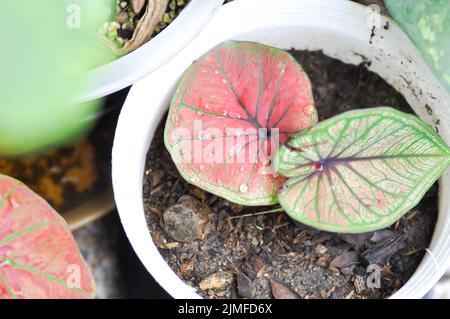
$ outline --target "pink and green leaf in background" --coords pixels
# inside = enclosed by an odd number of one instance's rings
[[[35,299],[60,298],[86,298],[93,297],[95,293],[95,285],[93,277],[77,246],[75,241],[65,221],[41,198],[20,182],[4,175],[0,175],[0,299],[10,298],[15,299],[31,298]]]
[[[428,126],[415,116],[406,114],[387,107],[381,107],[370,109],[350,111],[322,122],[303,133],[295,136],[280,149],[275,161],[279,173],[288,178],[284,186],[280,189],[279,198],[280,204],[291,217],[303,223],[323,230],[350,233],[366,232],[383,228],[392,224],[418,203],[425,193],[444,171],[450,163],[450,150],[443,140]]]
[[[210,192],[236,203],[247,205],[266,205],[276,203],[279,186],[284,182],[284,177],[272,174],[270,155],[278,149],[279,141],[284,142],[290,133],[299,131],[317,123],[317,114],[313,99],[310,82],[300,66],[291,55],[284,51],[257,43],[231,41],[223,43],[201,57],[188,69],[178,87],[171,104],[165,130],[165,143],[179,171],[186,180]]]

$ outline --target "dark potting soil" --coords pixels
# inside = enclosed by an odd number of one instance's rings
[[[437,214],[437,182],[417,206],[389,228],[381,231],[356,235],[335,234],[316,230],[292,221],[285,213],[279,213],[239,218],[235,216],[266,210],[271,207],[246,207],[234,204],[202,190],[186,182],[178,172],[163,144],[163,130],[165,121],[162,121],[148,153],[144,183],[144,203],[147,222],[152,236],[161,253],[174,272],[201,295],[208,298],[386,298],[401,287],[412,275],[422,259],[433,232]],[[297,58],[311,79],[316,104],[321,120],[351,109],[380,106],[391,106],[406,112],[413,113],[404,98],[382,79],[367,69],[364,64],[356,66],[346,64],[326,56],[321,52],[293,51],[293,55]],[[188,220],[191,230],[188,236],[204,238],[190,242],[180,242],[170,237],[164,229],[163,212],[177,203],[183,195],[190,195],[174,210],[177,214],[183,209],[200,208],[201,214]],[[376,287],[378,271],[380,275],[380,288]],[[367,268],[368,264],[377,264],[373,268]]]

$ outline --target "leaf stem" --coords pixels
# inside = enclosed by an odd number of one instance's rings
[[[237,216],[233,216],[228,218],[230,220],[234,219],[241,218],[249,217],[262,215],[269,214],[273,213],[284,212],[284,209],[280,207],[275,209],[264,211],[263,211],[255,213],[250,213]]]

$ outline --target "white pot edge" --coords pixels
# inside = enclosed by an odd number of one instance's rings
[[[336,33],[343,32],[351,37],[355,47],[359,42],[368,43],[370,36],[370,30],[361,30],[361,23],[365,23],[368,13],[360,5],[342,0],[323,0],[319,3],[314,0],[239,0],[222,7],[206,29],[186,48],[161,69],[137,83],[130,92],[119,119],[113,151],[113,180],[116,202],[123,225],[131,243],[137,254],[145,266],[166,291],[176,298],[200,298],[197,294],[180,279],[176,275],[165,262],[153,242],[145,222],[142,200],[142,180],[144,172],[145,156],[155,129],[169,102],[171,93],[182,71],[199,55],[223,40],[232,38],[243,39],[251,39],[250,33],[257,34],[258,41],[270,42],[277,35],[285,45],[294,44],[302,39],[291,40],[282,37],[286,32],[276,34],[266,30],[257,31],[265,25],[276,25],[287,30],[294,30],[299,25],[315,25],[318,18],[322,21],[320,26],[328,32],[327,42],[342,41]],[[380,74],[398,90],[403,93],[418,115],[428,123],[432,123],[437,118],[441,119],[441,124],[432,124],[438,127],[443,138],[450,144],[450,97],[426,65],[413,45],[396,24],[391,21],[389,31],[381,29],[373,39],[373,46],[354,48],[358,54],[362,51],[370,57],[370,52],[382,48],[388,55],[391,51],[399,53],[392,58],[393,63],[405,63],[405,68],[374,60],[371,69]],[[433,255],[427,254],[412,278],[390,298],[422,298],[450,265],[450,221],[449,202],[450,173],[448,169],[441,179],[440,211],[437,225],[429,249]],[[342,58],[346,62],[358,63],[361,59],[356,55],[350,57],[346,49],[341,51],[325,49],[326,54]],[[239,30],[230,21],[230,16],[236,21],[251,9],[253,16],[245,16],[245,23],[239,25]],[[416,96],[410,88],[420,89],[433,95],[439,102],[427,95]],[[310,40],[307,45],[312,48],[325,40],[321,38],[317,42]],[[424,107],[425,103],[429,105],[433,111],[433,116],[429,116]],[[411,82],[409,88],[399,74]],[[392,69],[401,73],[386,76]],[[418,77],[412,73],[409,64],[413,65]],[[151,96],[152,106],[147,100]],[[242,34],[245,29],[248,33]],[[149,91],[155,92],[154,96]]]

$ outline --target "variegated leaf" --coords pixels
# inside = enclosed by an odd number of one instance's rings
[[[298,131],[317,123],[317,116],[309,79],[295,59],[288,53],[279,49],[252,42],[243,42],[229,41],[221,44],[195,61],[185,74],[178,87],[170,108],[165,131],[165,144],[180,172],[186,180],[210,192],[237,203],[247,205],[267,205],[276,203],[278,188],[284,183],[284,177],[272,175],[271,164],[272,150],[277,150],[280,142],[284,142],[290,133]]]
[[[295,136],[281,148],[276,159],[276,166],[281,174],[289,178],[280,192],[279,197],[280,203],[290,216],[301,222],[323,230],[351,233],[365,232],[383,228],[389,226],[417,204],[425,193],[448,166],[450,162],[450,149],[432,129],[416,117],[385,107],[370,109],[350,111],[320,123],[306,132]]]
[[[56,212],[41,198],[22,183],[9,177],[0,174],[0,299],[60,299],[89,298],[95,296],[95,283],[92,275],[78,248],[76,243],[64,219]]]

